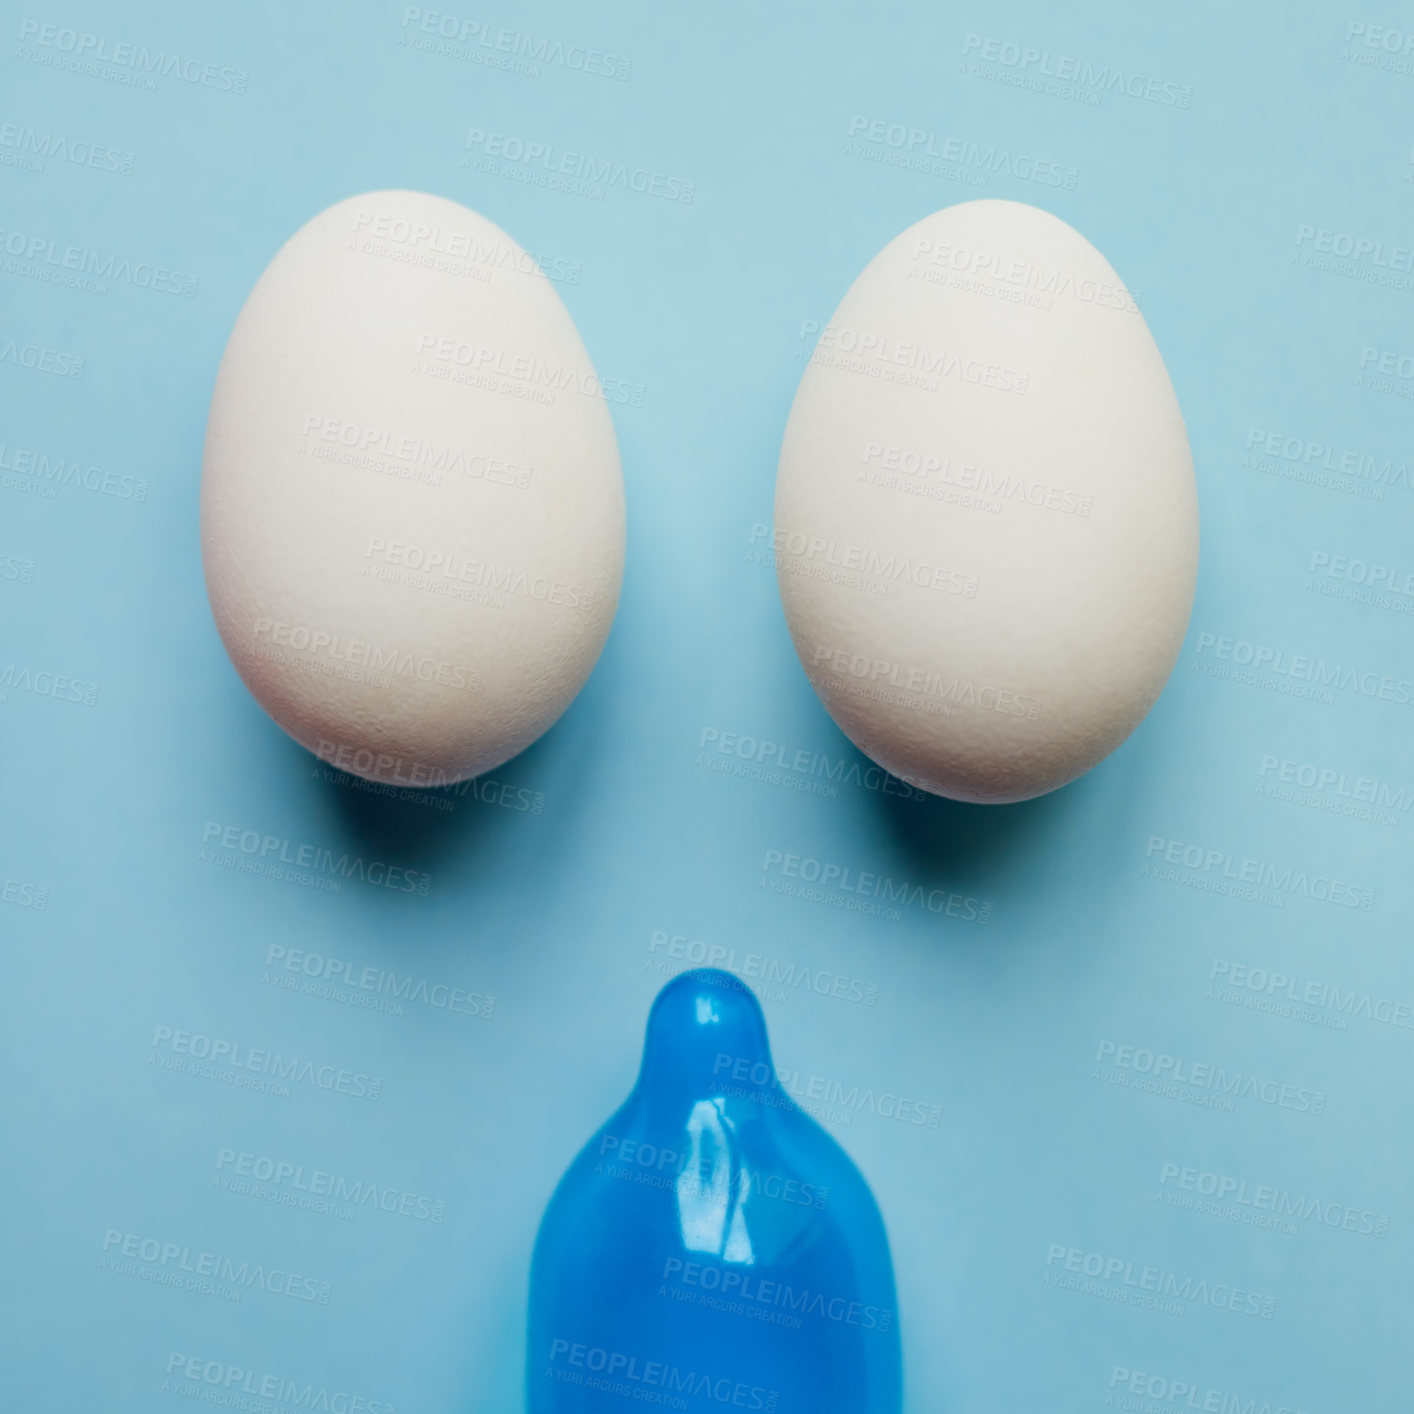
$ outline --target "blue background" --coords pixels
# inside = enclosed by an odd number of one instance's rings
[[[1191,1397],[1324,1412],[1405,1410],[1411,1258],[1410,939],[1410,704],[1345,687],[1311,698],[1234,677],[1221,638],[1404,680],[1414,676],[1407,594],[1361,603],[1320,554],[1410,570],[1411,488],[1250,451],[1270,434],[1399,463],[1409,455],[1411,380],[1360,381],[1362,349],[1414,354],[1414,289],[1375,283],[1373,257],[1323,270],[1303,226],[1396,246],[1412,243],[1414,72],[1365,34],[1402,21],[1395,6],[1092,6],[1068,21],[1050,5],[615,6],[611,16],[550,4],[457,9],[457,18],[632,60],[623,81],[548,61],[527,73],[418,48],[400,5],[12,9],[0,58],[0,161],[0,444],[148,483],[146,500],[9,471],[0,485],[0,778],[5,1090],[3,1386],[14,1409],[182,1410],[214,1363],[423,1413],[520,1406],[528,1262],[538,1218],[563,1167],[633,1083],[647,1006],[670,969],[716,945],[758,971],[779,1066],[851,1096],[830,1124],[872,1184],[893,1237],[910,1411],[1169,1409]],[[620,614],[581,697],[545,739],[471,791],[389,800],[323,770],[264,717],[225,658],[206,605],[196,531],[201,449],[213,377],[241,301],[281,243],[317,210],[352,193],[399,185],[459,199],[579,277],[557,284],[601,373],[645,386],[642,407],[613,407],[627,487],[629,545]],[[984,194],[1036,202],[1078,227],[1141,297],[1188,422],[1203,513],[1201,574],[1190,634],[1166,693],[1134,738],[1086,778],[1044,800],[995,809],[903,799],[840,769],[867,765],[831,723],[794,658],[756,525],[770,525],[776,452],[809,341],[864,264],[898,232],[934,209]],[[589,152],[695,183],[690,204],[611,187],[597,200],[462,166],[472,127]],[[346,879],[334,893],[224,867],[205,839],[211,822],[431,873],[425,899]],[[280,1096],[163,1064],[162,1026],[378,1078],[376,1101],[298,1083]],[[786,891],[772,850],[950,891],[991,905],[985,925],[906,906],[893,918]],[[852,152],[863,117],[1073,168],[1072,190],[972,165],[970,181],[888,165],[888,145]],[[274,947],[496,998],[489,1017],[408,999],[397,1013],[319,995],[266,961]],[[442,1221],[359,1204],[350,1218],[230,1189],[227,1150],[412,1195]],[[148,90],[112,63],[75,73],[25,19],[162,50],[245,75],[244,93],[168,75]],[[1188,107],[1100,88],[1098,103],[1019,86],[1015,50],[986,67],[972,34],[1191,90]],[[46,282],[31,237],[196,275],[193,299],[115,279],[93,291]],[[238,1300],[162,1280],[183,1258],[142,1258],[142,1241],[312,1277],[328,1304],[242,1285]],[[1280,890],[1252,899],[1210,887],[1245,858],[1354,885],[1367,910]],[[1335,781],[1294,798],[1274,760],[1386,783],[1386,807],[1364,819]],[[1255,1097],[1190,1081],[1142,1089],[1157,1054],[1258,1078]],[[1237,1180],[1249,1201],[1203,1212],[1181,1170]],[[97,170],[53,154],[60,138],[126,153],[131,172]],[[1262,1227],[1259,1187],[1321,1204],[1318,1215]],[[32,689],[44,670],[98,686],[91,706]],[[78,378],[16,361],[31,345],[84,359]],[[887,1118],[884,1092],[939,1110],[937,1128]],[[1174,1275],[1166,1305],[1139,1305],[1144,1267]],[[1258,1294],[1259,1315],[1224,1308],[1231,1288]]]

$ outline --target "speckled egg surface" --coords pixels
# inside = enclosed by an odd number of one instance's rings
[[[775,503],[774,550],[780,590],[794,645],[816,691],[839,727],[872,759],[915,786],[962,801],[1001,803],[1031,798],[1070,782],[1118,747],[1151,709],[1172,670],[1191,613],[1199,552],[1196,490],[1185,426],[1165,366],[1136,302],[1099,251],[1061,219],[1025,204],[987,199],[940,210],[903,232],[869,263],[821,331],[792,407],[780,456]]]
[[[621,470],[606,394],[560,295],[527,252],[489,220],[449,200],[416,192],[386,191],[349,198],[320,213],[293,236],[264,271],[240,313],[220,366],[209,418],[202,473],[201,539],[208,594],[220,636],[240,676],[277,724],[319,757],[367,779],[421,786],[445,784],[492,769],[534,741],[565,711],[593,668],[614,617],[623,569],[625,522]]]

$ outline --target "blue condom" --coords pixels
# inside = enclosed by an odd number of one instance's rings
[[[901,1407],[901,1362],[894,1282],[885,1226],[868,1185],[842,1148],[787,1096],[775,1077],[764,1018],[752,992],[729,972],[704,969],[681,974],[662,989],[650,1012],[640,1074],[631,1095],[572,1162],[551,1199],[539,1230],[531,1272],[527,1368],[528,1409],[534,1414],[623,1414],[646,1407],[710,1414],[733,1408],[787,1414],[895,1414]]]

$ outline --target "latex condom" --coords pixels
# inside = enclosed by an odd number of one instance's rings
[[[641,1069],[633,1091],[569,1165],[543,1216],[531,1266],[526,1401],[532,1414],[621,1413],[636,1403],[703,1414],[733,1407],[775,1414],[897,1414],[901,1404],[901,1362],[894,1280],[885,1226],[870,1188],[843,1149],[787,1095],[777,1079],[761,1007],[744,984],[727,972],[705,969],[682,974],[663,987],[649,1015]]]

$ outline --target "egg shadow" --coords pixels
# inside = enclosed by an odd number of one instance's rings
[[[904,872],[976,891],[1043,850],[1056,834],[1065,832],[1074,810],[1072,802],[1083,787],[1079,781],[1030,800],[1004,805],[973,804],[932,795],[910,799],[884,792],[870,792],[870,804],[880,818],[888,841]]]
[[[1084,800],[1090,786],[1089,774],[1043,796],[1008,805],[972,804],[922,792],[889,773],[886,787],[855,792],[854,810],[862,817],[861,827],[889,850],[897,874],[936,887],[945,883],[955,891],[963,884],[973,891],[1014,870],[1045,847],[1049,839],[1073,827],[1073,816],[1084,812]],[[800,728],[808,740],[821,741],[820,751],[843,757],[862,779],[881,768],[844,733],[801,673],[787,688],[796,718],[814,718],[812,725]],[[823,744],[832,737],[834,747]]]
[[[900,874],[950,891],[1003,898],[1029,886],[1049,889],[1056,859],[1086,858],[1088,868],[1119,871],[1146,829],[1145,816],[1166,790],[1165,766],[1181,748],[1173,739],[1185,731],[1183,714],[1173,702],[1154,710],[1113,752],[1070,783],[1030,800],[1004,805],[972,804],[929,795],[920,799],[879,791],[868,792],[867,808],[874,813]]]
[[[1176,750],[1174,736],[1186,733],[1178,703],[1164,699],[1110,755],[1070,783],[1031,800],[999,805],[968,803],[916,791],[891,776],[886,788],[855,791],[847,808],[856,818],[849,834],[870,839],[868,867],[894,880],[997,904],[994,922],[1001,923],[1007,901],[1027,889],[1056,892],[1055,906],[1063,910],[1075,905],[1067,888],[1056,889],[1058,868],[1080,856],[1109,870],[1119,870],[1147,825],[1145,818],[1165,789],[1164,768]],[[798,694],[797,710],[804,716],[816,716],[815,728],[805,730],[812,739],[832,736],[837,748],[819,748],[842,757],[862,775],[877,767],[831,720],[817,697]],[[948,933],[960,947],[977,936],[967,927]],[[1005,927],[985,930],[991,946],[1006,933]]]
[[[387,860],[420,872],[473,878],[486,872],[495,859],[533,839],[538,850],[553,844],[573,829],[591,791],[583,777],[594,761],[595,714],[574,704],[542,737],[498,767],[451,786],[427,788],[372,783],[320,760],[310,771],[310,753],[286,737],[289,754],[306,765],[305,776],[324,817],[332,817],[350,848],[367,857]]]

